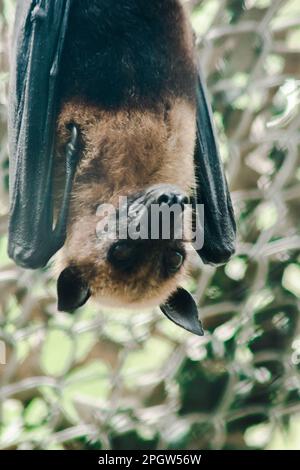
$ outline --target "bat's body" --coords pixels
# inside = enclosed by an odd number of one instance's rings
[[[83,150],[73,189],[67,240],[61,254],[62,269],[74,265],[88,280],[89,288],[103,302],[118,306],[157,305],[164,301],[176,287],[185,269],[169,276],[161,274],[162,252],[167,250],[169,243],[149,242],[139,269],[117,269],[107,261],[108,243],[104,240],[97,242],[95,236],[97,217],[95,208],[102,203],[111,203],[117,207],[119,195],[132,198],[136,195],[145,193],[155,185],[174,185],[185,194],[191,194],[195,186],[194,155],[196,120],[196,69],[193,53],[192,34],[178,0],[121,0],[117,1],[99,0],[77,0],[71,13],[62,62],[61,106],[58,132],[60,148],[64,148],[69,136],[68,128],[72,122],[80,129]],[[61,157],[57,159],[56,170],[64,169],[64,153],[56,152]]]
[[[127,197],[132,207],[137,201],[149,210],[153,204],[170,206],[174,203],[184,207],[189,197],[195,196],[196,202],[204,204],[206,213],[204,246],[197,251],[205,262],[225,262],[233,252],[235,229],[232,207],[220,163],[209,109],[197,68],[191,27],[179,0],[58,0],[56,5],[44,0],[45,11],[33,9],[31,15],[40,27],[42,17],[49,19],[51,25],[52,8],[60,8],[61,24],[57,23],[58,37],[64,37],[57,49],[57,59],[50,72],[60,69],[55,76],[55,102],[56,130],[53,165],[45,162],[54,179],[55,214],[59,227],[62,210],[66,205],[66,185],[75,171],[63,243],[49,251],[49,256],[64,244],[57,256],[57,266],[61,272],[58,282],[59,309],[72,311],[84,304],[91,295],[105,305],[137,307],[161,304],[163,312],[176,323],[197,334],[202,334],[195,304],[190,295],[179,286],[186,274],[191,247],[189,242],[192,225],[191,211],[185,210],[181,218],[188,221],[181,239],[120,241],[118,234],[113,239],[95,234],[99,220],[99,204],[110,204],[117,209],[120,197]],[[11,229],[10,251],[12,256],[24,265],[36,267],[47,262],[47,253],[42,257],[37,242],[27,250],[24,238],[29,239],[27,227],[29,210],[22,220],[22,229],[18,235]],[[71,135],[76,137],[77,168],[71,173],[69,159]],[[47,217],[38,217],[38,233],[45,233],[43,220],[52,216],[47,213]],[[11,220],[11,227],[15,225],[16,215],[21,219],[16,203]],[[66,147],[69,153],[66,172]]]

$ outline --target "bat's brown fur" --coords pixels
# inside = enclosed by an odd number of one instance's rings
[[[160,254],[166,248],[166,243],[157,243],[147,247],[148,253],[147,258],[141,267],[130,274],[117,271],[107,262],[107,252],[112,242],[104,239],[100,240],[96,237],[96,228],[99,218],[96,214],[97,206],[102,203],[111,203],[117,205],[119,196],[129,196],[143,192],[156,185],[172,184],[186,194],[191,194],[195,186],[194,165],[193,157],[194,153],[196,116],[193,86],[191,86],[188,94],[178,92],[178,82],[173,90],[166,89],[156,102],[154,98],[149,105],[141,107],[133,101],[123,106],[110,109],[82,96],[75,95],[62,102],[58,123],[58,132],[56,170],[56,193],[59,194],[64,173],[64,148],[70,136],[68,126],[72,122],[79,127],[81,139],[81,158],[73,188],[66,243],[57,258],[57,269],[62,270],[68,266],[76,265],[89,284],[91,291],[103,304],[121,306],[156,305],[164,301],[184,278],[187,262],[175,276],[162,280],[159,269]],[[167,26],[180,40],[180,49],[177,54],[182,55],[179,68],[188,73],[195,69],[191,29],[188,24],[177,1],[170,1],[170,6],[176,13],[172,19],[173,23]],[[172,48],[173,44],[166,44],[166,48]]]

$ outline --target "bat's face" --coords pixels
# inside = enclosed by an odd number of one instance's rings
[[[187,241],[180,239],[160,239],[151,239],[151,230],[157,222],[151,222],[151,201],[162,209],[161,214],[168,206],[167,199],[176,198],[182,213],[175,216],[177,225],[181,224],[185,216],[183,204],[187,197],[174,188],[159,186],[148,190],[141,194],[131,197],[132,205],[128,207],[129,215],[118,217],[118,209],[113,206],[110,215],[103,218],[101,212],[94,216],[90,215],[84,216],[72,224],[63,254],[63,262],[65,266],[58,280],[59,309],[66,311],[71,311],[82,305],[90,296],[94,296],[102,305],[121,307],[155,306],[163,302],[178,285],[184,274],[188,256]],[[125,228],[124,234],[128,238],[119,238],[119,227],[115,230],[115,212],[117,216],[117,224],[120,223],[121,231]],[[139,203],[139,213],[130,215],[135,200]],[[134,227],[130,235],[125,227],[126,222],[130,224],[129,229]],[[142,228],[139,223],[144,217],[148,222]],[[131,238],[134,229],[136,235],[135,239]],[[141,238],[140,226],[144,234]],[[109,227],[110,222],[112,226],[112,232]]]
[[[72,311],[84,304],[89,297],[93,296],[103,305],[124,307],[155,306],[165,301],[181,282],[185,275],[190,255],[191,221],[191,211],[189,200],[194,184],[193,152],[195,129],[195,108],[181,99],[164,105],[154,111],[107,112],[75,102],[65,106],[60,116],[59,129],[58,155],[63,155],[63,149],[69,137],[69,126],[71,122],[78,127],[81,138],[81,159],[73,190],[66,243],[59,254],[57,264],[60,274],[58,284],[59,308],[66,311]],[[57,156],[57,188],[64,167],[62,157]]]

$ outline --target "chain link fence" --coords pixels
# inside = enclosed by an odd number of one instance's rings
[[[195,257],[192,276],[187,287],[196,295],[206,331],[205,338],[198,338],[175,327],[157,311],[121,312],[103,311],[92,303],[72,316],[56,312],[55,284],[50,269],[35,272],[25,271],[15,266],[6,256],[8,162],[6,128],[8,61],[8,37],[13,15],[13,0],[0,0],[0,156],[1,178],[0,227],[0,449],[249,449],[300,448],[300,338],[299,323],[300,267],[299,205],[300,187],[299,148],[300,138],[300,8],[298,0],[217,0],[189,1],[194,28],[197,34],[199,55],[211,94],[222,153],[233,195],[239,230],[238,254],[226,266],[216,269],[205,266]]]

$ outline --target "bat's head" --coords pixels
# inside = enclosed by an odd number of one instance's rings
[[[58,297],[59,309],[65,311],[73,311],[85,303],[91,295],[104,305],[122,307],[154,306],[162,303],[181,281],[184,275],[188,256],[189,243],[186,237],[189,226],[189,197],[173,185],[157,185],[138,193],[120,198],[118,205],[110,204],[99,205],[95,215],[87,214],[74,221],[63,252],[63,269],[58,280]]]
[[[189,193],[194,184],[193,152],[195,128],[195,110],[185,103],[174,103],[170,108],[148,113],[144,111],[101,113],[77,105],[62,112],[59,130],[62,149],[67,139],[68,121],[72,119],[80,130],[82,142],[82,154],[73,189],[66,242],[58,257],[59,276],[58,281],[58,304],[60,310],[73,311],[80,307],[92,296],[102,305],[121,307],[157,306],[163,304],[181,283],[186,273],[191,250],[190,238],[192,209],[189,203]],[[179,303],[186,294],[181,289]],[[64,153],[58,149],[58,155]]]

